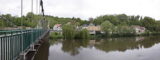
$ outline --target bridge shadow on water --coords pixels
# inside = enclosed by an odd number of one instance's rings
[[[37,53],[34,58],[34,60],[48,60],[49,52],[49,47],[50,45],[48,41],[47,41],[43,43],[40,47]]]

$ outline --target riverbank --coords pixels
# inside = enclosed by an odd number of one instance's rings
[[[155,36],[160,35],[160,32],[146,32],[142,34],[115,34],[107,35],[103,34],[89,35],[89,39],[93,39],[106,38],[119,37],[130,37],[143,36]],[[63,39],[63,37],[62,33],[52,32],[50,34],[50,39]],[[77,39],[76,37],[75,39]]]

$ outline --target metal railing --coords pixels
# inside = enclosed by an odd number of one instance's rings
[[[41,36],[44,34],[45,30],[41,29],[33,29],[31,30],[1,30],[0,33],[0,60],[15,60],[17,57],[18,55],[19,57],[20,53],[24,52],[26,49],[30,47],[30,45],[34,44],[39,38]]]

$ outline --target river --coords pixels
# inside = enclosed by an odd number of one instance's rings
[[[33,60],[160,60],[160,36],[149,36],[147,37],[128,37],[114,38],[102,39],[84,40],[50,40],[50,41],[45,43],[41,46],[39,51],[35,57],[35,59]]]

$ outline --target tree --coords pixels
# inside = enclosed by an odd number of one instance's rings
[[[0,29],[4,27],[4,23],[3,25],[4,21],[0,19]]]
[[[137,16],[129,16],[129,25],[141,25],[140,20],[140,16],[139,15]]]
[[[78,30],[75,38],[78,39],[89,39],[90,35],[88,30],[87,29],[83,29],[79,31]]]
[[[148,17],[143,17],[145,18],[141,20],[142,26],[146,27],[148,30],[153,31],[155,30],[155,26],[156,22],[155,19]]]
[[[129,21],[129,17],[125,14],[118,14],[120,15],[116,15],[116,16],[121,24],[121,21],[123,23],[127,23],[128,25]]]
[[[132,27],[123,25],[120,25],[116,27],[114,31],[114,33],[119,35],[120,36],[131,36],[135,35],[135,31]]]
[[[108,21],[106,21],[101,24],[101,29],[108,35],[112,32],[114,25]]]
[[[64,39],[74,39],[76,32],[75,26],[73,25],[67,24],[62,27],[63,35]]]
[[[155,31],[160,32],[160,21],[157,21],[155,27]]]
[[[58,22],[54,20],[49,20],[49,27],[52,28],[53,28],[55,24],[58,24]]]

